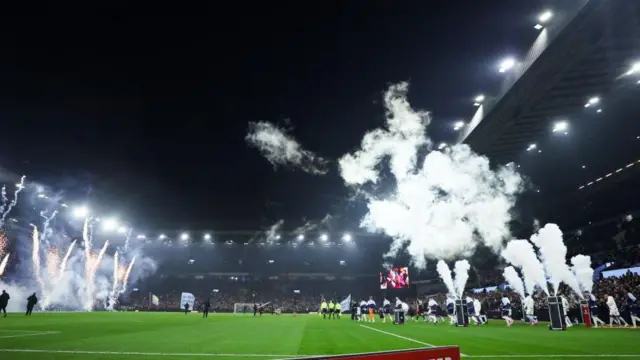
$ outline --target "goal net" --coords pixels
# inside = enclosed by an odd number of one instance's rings
[[[255,306],[251,303],[234,303],[234,308],[233,312],[242,314],[245,313],[253,313],[253,306]]]

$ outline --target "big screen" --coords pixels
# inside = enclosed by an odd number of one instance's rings
[[[409,288],[410,284],[408,267],[391,267],[386,269],[380,273],[380,289],[400,289]]]

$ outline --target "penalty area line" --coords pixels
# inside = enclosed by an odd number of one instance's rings
[[[423,346],[434,348],[438,346],[411,338],[403,336],[382,330],[369,326],[365,325],[361,325],[359,326],[373,331],[374,331],[387,335],[406,340],[407,341],[419,344]],[[469,356],[461,353],[461,356],[465,356],[463,357]]]
[[[235,354],[213,353],[175,353],[153,352],[114,351],[100,351],[78,350],[58,350],[36,349],[0,349],[0,352],[15,353],[30,353],[53,354],[97,355],[136,356],[167,357],[243,357],[278,358],[285,359],[306,356],[318,356],[316,355],[294,355],[272,354]]]

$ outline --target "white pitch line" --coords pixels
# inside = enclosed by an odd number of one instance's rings
[[[311,357],[319,355],[294,355],[272,354],[235,354],[213,353],[174,353],[152,352],[141,352],[119,351],[96,351],[74,350],[58,350],[36,349],[0,349],[0,352],[17,353],[33,353],[56,354],[96,355],[140,356],[163,357],[167,357],[171,356],[176,357],[255,357],[278,358],[292,358],[304,356],[309,356]]]
[[[22,334],[10,335],[0,335],[0,339],[14,338],[21,337],[39,336],[44,335],[58,334],[60,332],[52,331],[48,331],[46,332],[35,332]]]
[[[378,329],[376,328],[365,325],[359,325],[362,327],[378,332],[388,335],[403,339],[407,341],[413,342],[424,346],[431,347],[438,347],[438,346],[407,337],[396,334]],[[468,355],[461,353],[459,354],[463,357],[467,357]]]
[[[389,332],[365,325],[361,325],[359,326],[373,331],[374,331],[399,338],[425,346],[432,347],[436,347],[436,345],[435,345],[410,338],[399,335]]]

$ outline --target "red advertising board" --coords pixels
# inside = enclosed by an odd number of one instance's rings
[[[317,360],[324,359],[351,359],[374,360],[460,360],[460,352],[459,347],[455,346],[449,347],[439,347],[392,351],[365,353],[330,356],[322,356],[298,358],[298,360],[307,359],[313,359]],[[292,360],[296,359],[288,359]]]

